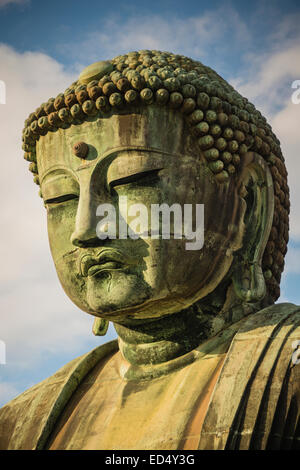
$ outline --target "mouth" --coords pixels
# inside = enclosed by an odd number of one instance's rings
[[[111,249],[104,249],[97,254],[93,256],[89,254],[86,254],[81,257],[80,264],[80,270],[83,277],[92,277],[97,276],[101,272],[111,270],[118,270],[123,269],[128,266],[129,263],[121,253],[115,250]]]
[[[115,270],[124,268],[124,266],[123,264],[111,261],[110,261],[99,264],[93,266],[89,268],[87,275],[89,277],[93,277],[97,276],[100,272],[111,270]]]

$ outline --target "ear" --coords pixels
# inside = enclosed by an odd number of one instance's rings
[[[265,160],[259,155],[253,152],[249,152],[243,156],[243,166],[241,170],[239,181],[239,194],[245,201],[243,246],[236,255],[233,277],[233,284],[236,295],[242,300],[246,302],[256,302],[261,300],[265,297],[266,291],[265,281],[261,266],[262,258],[269,236],[272,225],[274,208],[274,193],[272,177],[268,166]]]

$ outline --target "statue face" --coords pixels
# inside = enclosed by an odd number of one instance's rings
[[[52,254],[60,281],[64,289],[73,302],[86,312],[115,321],[125,322],[131,319],[153,318],[183,309],[212,292],[225,276],[232,262],[232,253],[241,247],[241,223],[245,206],[237,194],[235,182],[231,181],[221,186],[216,182],[200,151],[196,150],[181,113],[162,107],[149,106],[132,112],[115,114],[107,118],[93,120],[48,134],[40,138],[37,147],[37,155],[42,194],[47,209],[49,238]],[[119,205],[126,196],[128,208],[133,204],[143,204],[151,214],[151,204],[179,204],[184,212],[184,204],[192,204],[195,225],[196,204],[204,204],[204,246],[199,250],[186,250],[186,238],[177,239],[172,236],[173,224],[171,219],[171,239],[139,237],[135,239],[119,237],[103,240],[97,237],[96,228],[101,219],[96,213],[98,205],[111,204],[115,209],[117,218],[122,216],[123,207]],[[81,140],[90,146],[86,159],[77,158],[72,151],[74,145]]]

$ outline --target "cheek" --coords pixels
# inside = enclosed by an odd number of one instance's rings
[[[73,200],[62,204],[48,207],[47,211],[48,235],[51,249],[54,261],[73,249],[75,249],[70,240],[72,234],[74,230],[77,207],[77,201]]]
[[[71,243],[70,238],[73,233],[77,208],[77,201],[69,201],[64,204],[62,204],[48,208],[48,213],[47,217],[48,225],[48,234],[52,256],[54,261],[57,273],[62,286],[69,298],[80,308],[85,311],[90,311],[86,302],[86,289],[85,280],[79,275],[78,262],[79,250]]]

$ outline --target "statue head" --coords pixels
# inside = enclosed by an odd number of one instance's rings
[[[269,305],[280,296],[279,286],[288,240],[289,195],[286,170],[278,139],[260,112],[214,71],[200,63],[179,55],[155,51],[140,51],[117,57],[113,60],[95,63],[83,70],[77,81],[63,93],[43,104],[26,120],[23,135],[23,147],[36,183],[40,185],[48,216],[48,228],[51,250],[60,281],[70,299],[83,310],[96,316],[119,322],[163,316],[197,305],[204,309],[227,309],[233,305]],[[147,214],[163,204],[173,212],[170,223],[170,239],[157,234],[149,236],[152,226],[128,236],[128,214],[133,206],[140,214],[145,210]],[[175,222],[176,214],[193,221],[189,232],[194,232],[197,225],[197,206],[204,208],[204,245],[195,249],[186,232],[179,238]],[[107,237],[107,225],[102,218],[111,207],[117,223],[114,235]]]

